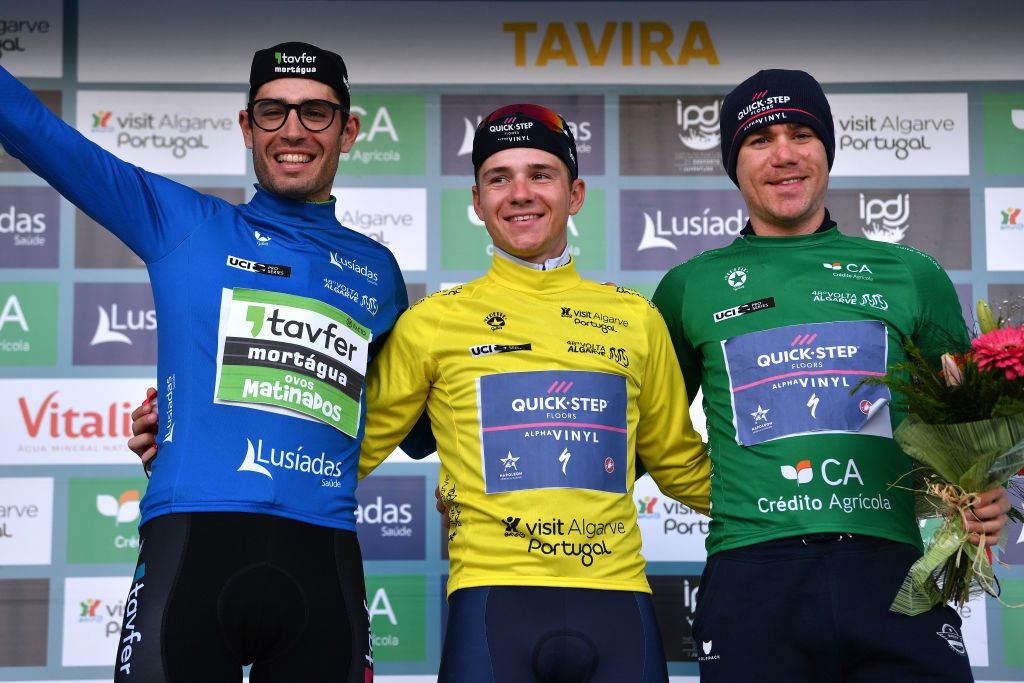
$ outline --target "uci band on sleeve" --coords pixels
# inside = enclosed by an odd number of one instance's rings
[[[0,68],[0,143],[61,193],[120,238],[147,263],[158,317],[160,422],[157,440],[160,450],[142,507],[142,525],[157,515],[178,512],[213,511],[263,512],[334,528],[355,530],[355,486],[359,443],[365,417],[364,379],[372,351],[408,303],[397,261],[385,247],[337,223],[334,201],[314,205],[281,198],[258,188],[250,203],[234,206],[117,159],[53,116],[12,76]]]
[[[912,338],[934,362],[943,351],[962,348],[968,339],[956,294],[944,270],[930,257],[909,247],[846,237],[833,228],[808,235],[792,237],[743,236],[724,248],[706,252],[667,273],[654,297],[666,317],[676,349],[691,349],[700,362],[687,373],[687,379],[701,378],[714,474],[712,489],[713,516],[708,543],[709,553],[790,536],[821,532],[860,533],[921,546],[910,491],[889,484],[911,488],[910,461],[892,438],[892,431],[905,416],[896,410],[886,387],[858,385],[863,378],[878,377],[904,358],[903,341]]]
[[[533,270],[497,256],[485,277],[422,299],[400,318],[367,378],[368,418],[360,469],[363,476],[384,459],[426,405],[438,443],[440,488],[452,521],[448,539],[451,567],[448,591],[477,586],[555,586],[648,592],[633,492],[635,458],[641,458],[664,491],[701,511],[707,510],[708,464],[701,441],[690,424],[682,381],[661,315],[645,297],[633,291],[582,280],[572,264],[546,271]]]

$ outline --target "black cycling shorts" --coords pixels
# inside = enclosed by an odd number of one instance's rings
[[[449,613],[438,683],[668,683],[666,660],[650,594],[626,591],[518,586],[495,586],[458,589],[449,598]]]
[[[264,514],[207,512],[162,515],[149,521],[140,529],[141,547],[136,572],[128,595],[115,668],[115,683],[240,683],[243,666],[252,663],[251,683],[319,682],[364,683],[372,680],[372,654],[361,557],[356,534]]]
[[[872,537],[833,533],[787,538],[719,552],[710,557],[701,580],[698,605],[692,629],[697,644],[701,683],[733,683],[737,681],[784,681],[788,683],[968,683],[974,679],[960,629],[961,617],[945,604],[913,617],[888,610],[909,568],[921,553],[911,545]]]

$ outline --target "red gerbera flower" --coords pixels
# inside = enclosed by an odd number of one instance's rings
[[[999,368],[1005,370],[1005,375],[1008,380],[1012,381],[1020,379],[1024,381],[1024,325],[993,330],[972,340],[972,349],[974,353],[974,357],[980,369],[992,368]]]

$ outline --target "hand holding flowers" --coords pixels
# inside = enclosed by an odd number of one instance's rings
[[[984,301],[978,303],[979,334],[966,352],[943,354],[940,369],[936,371],[911,341],[906,344],[907,362],[894,367],[892,373],[878,380],[903,398],[901,404],[910,414],[893,434],[905,452],[920,464],[915,473],[919,517],[943,517],[943,524],[932,538],[922,558],[911,568],[891,609],[904,614],[917,614],[948,600],[960,605],[982,591],[998,596],[998,584],[992,572],[990,551],[1008,518],[1024,521],[1022,513],[1012,508],[1002,483],[1016,474],[1024,474],[1024,326],[1012,326],[1002,317],[996,319]]]

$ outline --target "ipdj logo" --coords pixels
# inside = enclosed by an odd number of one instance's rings
[[[862,192],[859,196],[859,205],[860,217],[863,224],[862,233],[869,239],[892,243],[897,243],[903,240],[909,227],[910,193],[902,193],[889,200],[884,200],[877,198],[867,199]]]
[[[682,130],[678,134],[679,139],[686,147],[698,151],[707,151],[719,145],[720,141],[720,113],[722,100],[717,99],[709,105],[703,106],[694,104],[683,106],[682,99],[676,99],[676,124]]]

